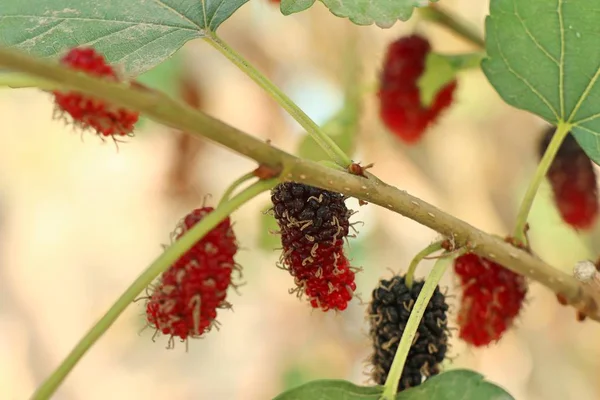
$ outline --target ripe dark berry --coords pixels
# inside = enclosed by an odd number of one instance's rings
[[[417,83],[424,71],[426,58],[431,50],[429,42],[424,38],[418,35],[407,36],[389,44],[380,79],[380,86],[378,94],[380,106],[380,117],[387,128],[406,143],[411,144],[418,142],[425,131],[453,101],[453,95],[457,85],[456,79],[452,81],[443,87],[436,95],[431,105],[427,107],[423,106],[420,99],[420,92]]]
[[[574,228],[583,230],[592,228],[597,218],[599,209],[597,183],[595,170],[592,162],[571,134],[569,133],[564,140],[559,149],[547,173],[547,177],[552,188],[555,203],[562,218],[565,222]],[[555,132],[555,127],[550,127],[545,132],[539,146],[539,157],[542,158]]]
[[[215,323],[218,308],[227,308],[226,296],[227,290],[231,283],[231,272],[236,268],[234,257],[237,251],[236,239],[228,217],[220,223],[192,247],[164,272],[151,294],[146,306],[147,321],[151,327],[164,334],[184,340],[190,337],[195,338],[210,330]],[[214,210],[210,206],[194,210],[179,223],[176,231],[177,239]]]
[[[460,278],[462,297],[458,317],[459,337],[466,342],[476,347],[483,346],[500,339],[504,332],[508,330],[521,309],[527,292],[527,286],[524,277],[515,273],[492,261],[472,253],[468,253],[456,258],[454,262],[454,268],[456,275]]]
[[[373,345],[373,353],[370,360],[373,367],[372,378],[378,385],[383,385],[386,379],[410,314],[417,298],[424,285],[424,281],[414,281],[410,290],[406,285],[404,276],[394,276],[391,280],[381,280],[378,286],[372,293],[372,300],[367,311],[370,323],[370,334]],[[426,308],[425,313],[419,325],[416,338],[410,349],[399,384],[398,391],[420,385],[423,380],[440,372],[440,364],[446,356],[448,339],[447,316],[448,306],[438,286]]]
[[[280,228],[283,251],[282,260],[285,267],[294,278],[299,295],[306,294],[312,307],[327,311],[331,309],[344,310],[351,299],[356,288],[353,270],[344,254],[343,247],[343,239],[348,235],[350,211],[345,205],[343,195],[298,183],[286,182],[274,188],[272,194],[273,212]]]
[[[134,125],[138,120],[140,114],[108,103],[102,100],[77,92],[65,92],[57,90],[53,92],[58,111],[69,114],[76,125],[82,128],[91,128],[98,134],[105,137],[112,136],[122,136],[131,135],[134,129]],[[60,61],[72,69],[80,71],[115,82],[120,81],[112,67],[106,63],[104,57],[93,49],[84,47],[71,49]]]

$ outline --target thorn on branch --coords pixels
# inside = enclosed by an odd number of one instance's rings
[[[278,177],[281,174],[282,168],[281,164],[274,168],[263,164],[262,164],[253,171],[253,175],[262,180],[266,180]]]
[[[372,163],[368,164],[365,166],[361,166],[360,163],[353,163],[349,165],[347,171],[351,174],[364,177],[367,178],[366,174],[365,176],[365,171],[368,169],[373,167],[375,165]]]

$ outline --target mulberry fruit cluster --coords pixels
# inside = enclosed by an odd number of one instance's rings
[[[597,183],[595,170],[592,162],[570,132],[565,138],[558,151],[547,173],[547,178],[551,186],[556,206],[564,222],[576,229],[590,229],[594,224],[597,218],[599,208]],[[555,127],[550,127],[544,132],[539,147],[539,157],[542,158],[554,135]]]
[[[202,239],[195,244],[162,274],[158,283],[154,288],[146,305],[146,314],[149,325],[165,335],[185,339],[198,337],[212,328],[217,316],[217,309],[230,307],[226,300],[227,289],[231,284],[232,272],[236,267],[234,256],[238,249],[235,235],[231,227],[230,219],[228,218],[221,222]],[[213,211],[211,206],[192,210],[179,224],[176,230],[176,239],[178,239],[187,231]]]
[[[370,361],[373,367],[372,378],[377,384],[381,385],[385,383],[401,338],[403,334],[410,314],[417,298],[424,285],[424,281],[414,281],[411,288],[407,287],[404,276],[395,276],[391,279],[380,281],[378,287],[372,291],[372,300],[368,309],[368,315],[370,323],[370,334],[372,341],[373,351]],[[441,292],[437,286],[435,291],[427,306],[407,358],[399,384],[398,391],[417,386],[421,384],[423,380],[440,372],[440,364],[445,358],[448,346],[448,321],[447,316],[448,306]]]
[[[418,142],[426,130],[453,101],[453,95],[457,85],[456,79],[452,81],[443,87],[436,95],[431,105],[427,107],[422,104],[420,98],[420,91],[417,83],[424,71],[426,58],[432,49],[427,39],[418,35],[413,35],[397,40],[389,45],[380,79],[380,86],[378,94],[380,118],[388,129],[406,143],[410,144]]]
[[[53,92],[58,112],[62,112],[70,115],[76,125],[82,128],[90,128],[103,137],[114,136],[126,136],[132,134],[134,127],[139,117],[139,113],[107,103],[103,100],[77,92],[56,90]],[[85,72],[90,75],[104,78],[110,81],[118,82],[119,78],[111,65],[107,64],[103,56],[92,48],[78,47],[71,50],[59,61],[64,65],[74,70]]]
[[[510,327],[522,308],[527,292],[527,285],[524,277],[515,273],[492,261],[472,253],[468,253],[454,259],[454,270],[460,281],[462,292],[462,297],[458,315],[459,337],[466,342],[477,347],[486,345],[498,340]]]
[[[356,288],[355,275],[344,253],[343,240],[348,234],[351,211],[346,208],[343,195],[298,183],[286,182],[275,187],[272,192],[273,213],[279,225],[283,250],[282,263],[294,278],[299,294],[306,294],[312,307],[327,311],[331,309],[344,310],[351,299]]]

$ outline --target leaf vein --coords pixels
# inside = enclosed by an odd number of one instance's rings
[[[590,80],[590,81],[581,95],[578,100],[574,108],[569,117],[567,122],[572,123],[572,120],[592,89],[595,85],[597,81],[600,76],[600,66],[594,74]]]
[[[226,1],[222,0],[217,7],[211,17],[210,22],[206,23],[206,25],[208,29],[213,30],[212,24],[218,12],[221,7],[225,2]]]
[[[198,24],[190,19],[185,15],[180,12],[167,4],[164,1],[160,0],[154,0],[154,2],[163,7],[175,15],[187,21],[198,28],[198,30],[202,30],[202,27]]]
[[[581,119],[576,121],[570,122],[574,125],[578,125],[587,122],[591,121],[600,117],[600,113],[597,113],[592,115]]]
[[[559,75],[559,97],[561,117],[564,119],[565,115],[564,86],[564,80],[565,52],[564,19],[562,11],[563,0],[558,0],[557,12],[558,14],[560,37],[560,45],[561,49],[560,52]]]
[[[113,35],[115,35],[123,32],[129,29],[138,27],[136,26],[138,25],[132,25],[125,27],[112,32],[108,34],[104,35],[85,43],[80,44],[80,46],[89,46],[94,44],[101,40],[103,40]]]
[[[150,41],[147,42],[141,46],[131,53],[127,54],[119,59],[114,61],[116,62],[114,63],[118,63],[120,62],[124,59],[131,56],[131,55],[136,54],[147,46],[156,41],[162,39],[167,36],[176,32],[177,31],[171,31],[163,35],[158,36]]]
[[[557,120],[561,120],[560,119],[557,112],[554,108],[542,94],[526,79],[513,69],[501,48],[500,43],[497,43],[497,47],[500,55],[509,72],[513,74],[514,76],[528,87],[530,91],[536,95],[548,108],[554,115]]]
[[[145,25],[159,27],[169,27],[192,31],[197,33],[198,30],[188,26],[162,23],[158,23],[143,21],[138,21],[110,20],[98,18],[69,17],[68,17],[48,17],[48,19],[63,20],[69,20],[87,22],[118,23],[128,24],[135,25]],[[9,16],[0,16],[0,23],[3,19],[14,18],[41,18],[37,15],[11,15]]]
[[[65,22],[64,20],[52,25],[48,24],[47,29],[32,37],[27,38],[19,42],[15,43],[14,43],[10,46],[22,46],[26,43],[30,41],[34,41],[35,40],[46,35],[51,32],[63,23]]]
[[[527,35],[531,39],[535,45],[543,54],[557,65],[559,65],[559,61],[541,44],[525,24],[525,21],[520,14],[518,10],[517,4],[514,0],[513,2],[515,13],[515,15],[521,24]]]

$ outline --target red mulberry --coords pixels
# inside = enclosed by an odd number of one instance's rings
[[[417,82],[424,71],[426,58],[431,49],[428,40],[418,35],[406,36],[389,45],[383,67],[383,71],[380,78],[380,86],[378,94],[380,106],[380,117],[387,128],[406,143],[410,144],[418,142],[425,131],[453,101],[453,95],[457,85],[456,79],[443,87],[436,95],[432,104],[428,107],[423,106],[420,99],[420,92]]]
[[[547,173],[547,177],[552,188],[555,202],[562,219],[575,229],[590,229],[596,220],[598,213],[598,193],[595,169],[592,162],[571,134],[569,133],[564,140],[559,149]],[[555,128],[550,126],[545,132],[539,145],[539,158],[543,156],[554,134]]]
[[[132,134],[135,124],[138,120],[140,114],[108,103],[103,100],[77,92],[65,92],[57,90],[53,92],[58,112],[65,112],[71,116],[75,124],[83,128],[91,128],[98,134],[105,137],[112,136],[124,136]],[[112,67],[106,63],[104,57],[93,49],[84,47],[72,49],[61,59],[61,63],[75,70],[81,71],[97,77],[102,77],[110,81],[116,82],[120,80]]]
[[[229,218],[227,218],[218,225],[193,246],[163,273],[152,293],[146,307],[148,324],[167,336],[184,339],[199,337],[214,325],[218,308],[228,308],[226,300],[227,289],[231,284],[231,275],[235,265],[234,256],[238,249]],[[177,239],[214,210],[210,206],[191,211],[177,227]]]
[[[343,239],[348,235],[350,211],[346,208],[343,195],[298,183],[286,182],[275,187],[272,193],[273,213],[280,227],[283,250],[282,260],[284,264],[294,278],[298,290],[306,294],[312,307],[326,311],[330,309],[344,310],[351,299],[356,288],[354,280],[355,274],[343,252]]]
[[[454,269],[461,282],[462,296],[458,317],[459,337],[469,344],[479,347],[498,340],[511,325],[521,309],[527,292],[527,286],[524,277],[515,273],[492,261],[472,253],[468,253],[456,258],[454,262]]]

